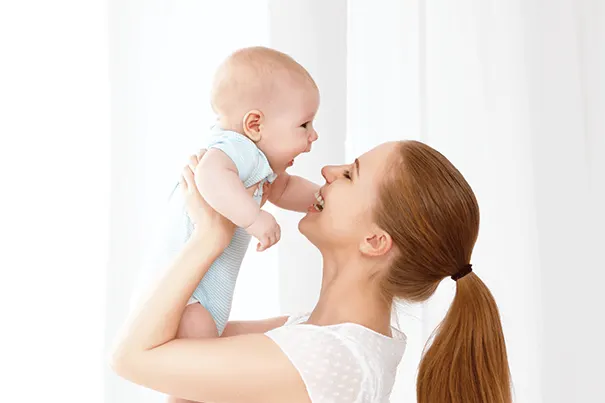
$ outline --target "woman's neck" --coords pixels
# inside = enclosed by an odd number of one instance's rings
[[[390,336],[391,303],[385,301],[381,294],[377,283],[368,278],[369,271],[359,260],[349,261],[344,264],[327,263],[324,259],[324,272],[319,300],[307,323],[319,325],[328,325],[348,322],[360,324],[377,332]]]

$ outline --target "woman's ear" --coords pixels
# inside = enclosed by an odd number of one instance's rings
[[[255,142],[261,141],[262,136],[262,127],[264,119],[264,116],[261,111],[257,110],[251,110],[244,116],[243,121],[243,130],[245,135]]]
[[[372,232],[366,235],[360,245],[360,251],[363,255],[373,257],[386,255],[390,251],[392,247],[392,239],[390,235],[382,229],[375,227]]]

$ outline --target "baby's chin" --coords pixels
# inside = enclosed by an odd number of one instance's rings
[[[292,166],[292,163],[288,163],[290,164],[281,164],[278,166],[272,167],[274,173],[278,175],[281,174],[285,173],[288,168]]]
[[[274,174],[279,175],[286,173],[286,169],[284,168],[277,168],[273,166],[271,167],[272,169]]]

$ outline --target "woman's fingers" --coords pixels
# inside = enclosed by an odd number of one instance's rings
[[[183,185],[184,190],[188,190],[190,187],[194,185],[193,172],[190,167],[189,165],[183,168],[182,172],[181,185]]]
[[[180,182],[184,189],[188,189],[194,182],[193,177],[197,166],[200,160],[207,150],[201,149],[197,154],[191,155],[188,159],[187,166],[183,170],[182,177]]]
[[[195,169],[199,162],[199,158],[198,155],[191,155],[189,158],[188,165],[193,173],[194,171],[195,173]]]

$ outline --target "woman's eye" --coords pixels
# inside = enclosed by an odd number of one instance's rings
[[[348,179],[351,179],[351,176],[350,171],[347,170],[346,172],[345,170],[343,176]]]

